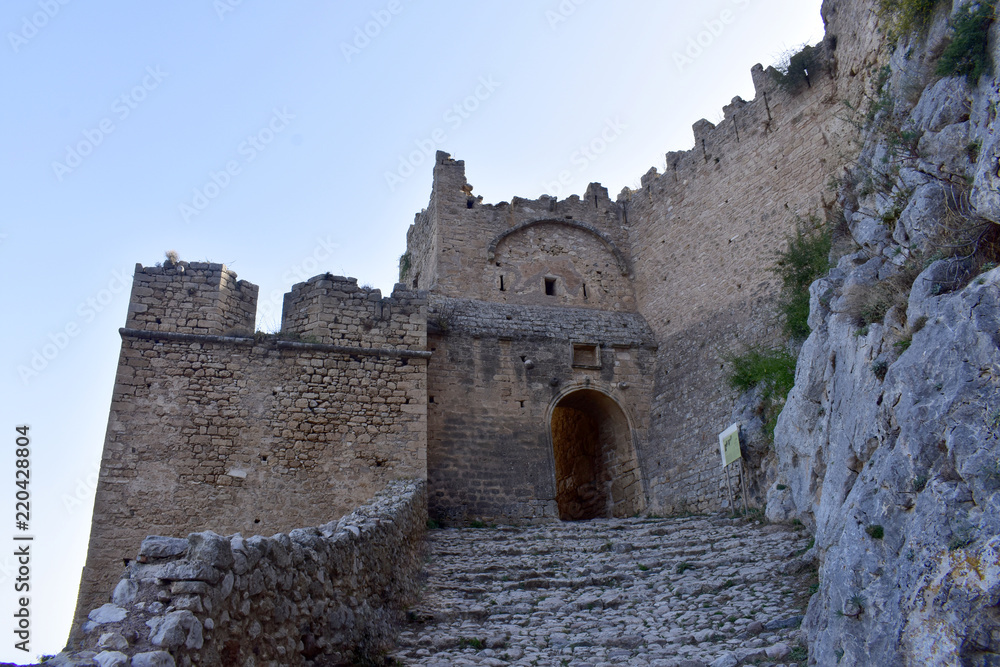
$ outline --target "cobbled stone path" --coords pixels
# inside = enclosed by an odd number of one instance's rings
[[[761,525],[718,515],[668,519],[620,519],[557,523],[526,527],[442,529],[428,531],[429,559],[426,568],[427,586],[390,659],[401,665],[563,665],[578,667],[628,664],[664,667],[732,667],[739,664],[768,665],[806,665],[806,653],[799,626],[815,574],[801,555],[809,545],[806,533],[789,526]]]

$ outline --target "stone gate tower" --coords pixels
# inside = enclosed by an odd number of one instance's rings
[[[429,207],[418,215],[407,236],[408,248],[401,261],[401,280],[429,294],[428,345],[432,358],[428,373],[428,472],[430,515],[443,520],[520,521],[544,517],[570,519],[630,515],[645,508],[647,483],[641,463],[648,445],[648,417],[656,348],[652,332],[637,309],[623,223],[623,210],[599,184],[591,184],[584,197],[520,199],[489,206],[473,195],[462,162],[438,152]]]

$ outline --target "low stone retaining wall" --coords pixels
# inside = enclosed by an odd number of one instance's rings
[[[426,484],[422,479],[391,482],[371,502],[339,520],[318,527],[297,529],[270,537],[220,536],[210,531],[190,534],[188,538],[146,537],[108,603],[91,611],[82,629],[83,640],[70,652],[56,657],[55,665],[98,665],[102,667],[168,667],[176,665],[335,665],[371,659],[391,648],[404,607],[416,600],[427,517]]]

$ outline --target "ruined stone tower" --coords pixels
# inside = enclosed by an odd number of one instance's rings
[[[488,206],[472,195],[463,163],[438,152],[430,205],[411,226],[401,276],[411,285],[429,291],[428,345],[433,358],[428,378],[428,472],[430,515],[446,520],[518,521],[539,518],[574,519],[630,515],[646,507],[648,481],[639,463],[648,445],[647,432],[656,348],[652,331],[637,311],[631,263],[627,255],[623,211],[599,184],[591,184],[583,198],[523,200]]]

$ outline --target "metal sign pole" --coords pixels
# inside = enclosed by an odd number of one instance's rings
[[[742,496],[743,498],[744,513],[745,517],[748,513],[747,498],[747,488],[746,479],[744,473],[743,459],[741,458],[739,461],[739,471],[740,475]]]
[[[724,470],[726,477],[728,492],[729,492],[730,506],[731,510],[735,513],[735,504],[733,492],[730,480],[729,466],[724,466]]]

